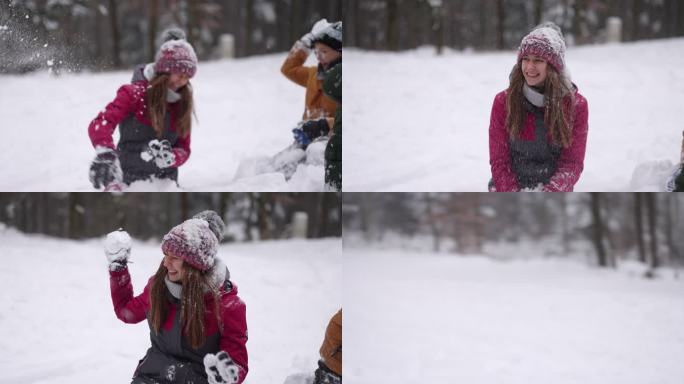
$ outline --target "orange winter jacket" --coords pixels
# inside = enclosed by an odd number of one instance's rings
[[[324,341],[320,349],[320,355],[325,365],[337,374],[341,376],[342,374],[342,309],[340,309],[331,319],[327,327]]]
[[[335,118],[336,103],[324,95],[322,88],[322,80],[317,79],[317,67],[312,66],[308,67],[304,66],[308,56],[308,52],[295,46],[290,52],[281,68],[281,72],[290,80],[306,88],[305,103],[305,108],[303,116],[303,120],[311,120],[323,118]]]

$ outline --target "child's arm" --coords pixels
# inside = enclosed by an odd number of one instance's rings
[[[112,135],[118,124],[125,118],[134,111],[134,96],[135,88],[130,85],[125,85],[120,87],[114,100],[106,106],[106,108],[98,114],[96,118],[92,120],[88,128],[88,133],[93,147],[104,147],[114,149],[116,148],[113,142]]]
[[[306,61],[309,54],[307,49],[298,41],[292,49],[281,67],[281,71],[287,78],[301,86],[306,87],[308,79],[312,70],[317,70],[313,67],[305,67],[304,64]]]

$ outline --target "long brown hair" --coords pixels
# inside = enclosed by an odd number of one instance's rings
[[[574,92],[569,84],[550,64],[547,68],[547,75],[544,88],[545,102],[544,124],[550,131],[553,142],[563,147],[568,147],[571,143],[571,139],[575,101]],[[525,82],[520,62],[514,66],[510,75],[510,83],[507,93],[506,106],[507,104],[506,127],[507,131],[512,139],[519,137],[526,116],[526,112],[523,103],[523,86]]]
[[[164,119],[167,109],[167,92],[170,75],[165,73],[157,75],[151,82],[147,90],[147,98],[146,103],[149,115],[150,122],[158,137],[161,137],[164,126]],[[178,102],[180,106],[178,112],[176,127],[178,135],[185,138],[191,131],[192,119],[194,105],[192,88],[189,82],[177,91],[181,96],[181,100]]]
[[[214,312],[220,330],[221,325],[221,293],[218,287],[212,285],[208,280],[208,275],[184,263],[182,277],[182,291],[180,307],[181,315],[180,321],[184,335],[192,348],[197,349],[206,341],[205,316],[207,312]],[[168,315],[169,302],[166,296],[166,285],[164,280],[168,272],[162,262],[153,279],[150,294],[150,320],[153,330],[158,334],[162,328],[162,326]],[[211,311],[205,307],[205,294],[204,287],[208,287],[213,297],[214,307]]]

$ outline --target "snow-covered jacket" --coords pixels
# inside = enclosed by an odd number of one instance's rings
[[[221,291],[221,327],[218,326],[214,310],[214,300],[212,294],[205,295],[206,314],[204,318],[206,342],[197,349],[192,348],[182,334],[182,327],[180,321],[180,301],[172,296],[166,288],[166,294],[169,301],[169,312],[158,335],[154,330],[150,322],[150,291],[154,277],[150,278],[143,292],[138,296],[133,296],[133,289],[128,269],[124,268],[119,271],[110,271],[110,286],[112,299],[116,316],[125,323],[137,323],[147,318],[150,329],[151,346],[135,370],[133,383],[159,382],[164,383],[184,383],[207,384],[207,379],[203,362],[204,356],[208,353],[217,353],[221,350],[226,351],[239,367],[239,384],[244,380],[248,371],[246,309],[244,302],[239,298],[237,286],[226,278]]]
[[[335,373],[340,376],[342,375],[342,310],[340,309],[331,319],[326,329],[325,338],[320,349],[320,356],[326,366]]]
[[[543,192],[570,192],[582,174],[588,129],[588,105],[586,99],[575,90],[575,104],[570,146],[564,148],[554,144],[550,132],[544,125],[544,110],[533,106],[525,100],[526,115],[524,125],[518,138],[511,139],[505,127],[506,117],[506,99],[507,91],[503,91],[496,95],[492,107],[489,132],[490,163],[494,188],[499,192],[514,192],[526,188],[535,188],[539,183],[543,185]]]
[[[319,68],[312,66],[304,66],[308,56],[307,50],[302,49],[297,49],[297,45],[290,52],[283,64],[280,71],[290,80],[306,88],[305,103],[305,108],[302,120],[311,120],[323,118],[331,118],[335,115],[336,103],[324,95],[322,88],[322,78],[319,74]],[[331,67],[335,64],[331,64]]]
[[[169,103],[161,137],[157,137],[146,111],[146,90],[149,84],[148,80],[144,79],[120,87],[114,100],[106,106],[90,124],[88,128],[89,137],[94,147],[105,147],[117,150],[125,182],[129,184],[134,181],[146,179],[153,175],[159,178],[166,178],[177,179],[177,168],[185,163],[190,155],[190,133],[185,137],[180,137],[177,133],[176,122],[178,114],[179,103]],[[175,163],[169,168],[160,169],[153,161],[145,161],[140,154],[147,149],[150,141],[155,140],[168,140],[172,147],[175,157]],[[120,139],[117,146],[114,145],[112,134],[119,125]]]

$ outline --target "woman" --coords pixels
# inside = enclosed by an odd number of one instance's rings
[[[105,244],[105,253],[109,262],[111,295],[116,316],[125,323],[137,323],[146,319],[150,328],[151,347],[140,361],[133,375],[132,384],[170,383],[221,384],[238,384],[243,382],[248,371],[246,343],[247,339],[246,310],[244,302],[239,298],[237,287],[231,280],[226,266],[216,257],[217,247],[222,236],[224,224],[214,211],[204,211],[172,229],[163,239],[161,247],[164,257],[155,275],[150,278],[141,295],[134,296],[127,264],[130,253],[130,238],[124,231],[115,231],[108,235]]]
[[[503,192],[511,191],[536,190],[551,192],[570,192],[582,173],[588,127],[588,103],[570,80],[565,64],[565,43],[560,29],[554,23],[546,23],[539,26],[523,38],[519,49],[517,63],[512,70],[508,89],[497,94],[494,100],[489,130],[490,161],[492,176],[488,190]]]
[[[191,119],[194,105],[192,88],[189,81],[197,72],[197,59],[193,48],[184,40],[172,40],[164,43],[159,50],[154,65],[146,67],[142,76],[132,83],[120,87],[115,98],[89,125],[88,132],[97,155],[90,168],[90,180],[95,189],[123,183],[129,186],[133,181],[153,179],[169,179],[177,182],[178,168],[186,162],[190,155],[190,137],[192,125]],[[121,137],[116,147],[113,142],[112,135],[118,124]]]

